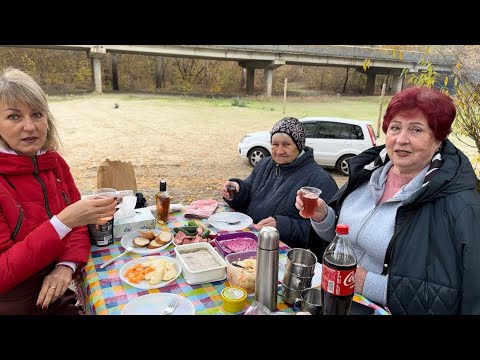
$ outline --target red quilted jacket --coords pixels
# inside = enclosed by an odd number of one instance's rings
[[[57,214],[68,205],[80,200],[80,194],[74,182],[68,166],[63,158],[56,152],[48,152],[35,158],[4,153],[0,153],[0,294],[8,291],[42,269],[53,263],[57,263],[61,261],[70,261],[80,263],[77,271],[87,262],[90,251],[90,240],[86,226],[74,228],[62,241],[49,220],[52,216]]]

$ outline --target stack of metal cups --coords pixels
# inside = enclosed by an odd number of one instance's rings
[[[300,295],[303,290],[311,287],[312,279],[314,275],[315,267],[317,260],[317,258],[314,253],[309,250],[300,248],[292,248],[287,254],[287,262],[286,262],[284,274],[282,282],[283,288],[283,297],[285,302],[291,305],[294,305],[296,299],[301,297]]]

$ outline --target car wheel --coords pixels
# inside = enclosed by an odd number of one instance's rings
[[[248,159],[251,166],[255,166],[261,159],[267,156],[270,156],[269,152],[265,149],[260,147],[256,147],[251,150],[250,151],[248,155]]]
[[[349,171],[348,160],[353,157],[355,156],[353,155],[343,155],[337,162],[337,163],[336,167],[339,173],[345,176],[347,176],[349,175]]]

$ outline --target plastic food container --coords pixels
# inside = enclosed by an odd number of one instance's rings
[[[234,232],[236,233],[231,233],[219,235],[215,238],[215,244],[221,255],[224,257],[229,254],[242,251],[247,251],[254,250],[256,251],[258,239],[257,235],[251,232]],[[252,239],[256,242],[254,248],[246,250],[234,251],[229,247],[234,244],[233,249],[235,249],[235,239],[240,239],[242,238],[246,238],[250,240]]]
[[[226,265],[225,261],[209,243],[202,242],[200,243],[194,243],[182,245],[177,245],[174,249],[177,259],[181,262],[183,273],[185,280],[190,285],[223,280],[226,278]],[[216,264],[212,266],[208,266],[201,269],[191,269],[187,263],[186,259],[187,253],[196,252],[201,250],[204,250],[213,256]]]
[[[225,260],[227,264],[227,278],[230,285],[233,286],[240,287],[246,290],[247,294],[250,295],[255,293],[256,269],[256,259],[257,251],[244,251],[246,252],[241,252],[229,254],[225,256]],[[240,264],[238,265],[244,265],[245,269],[232,265],[232,261]]]
[[[239,312],[244,308],[246,300],[247,294],[244,289],[239,287],[231,286],[232,287],[227,287],[223,289],[221,293],[221,297],[223,301],[223,307],[225,311],[234,313]]]

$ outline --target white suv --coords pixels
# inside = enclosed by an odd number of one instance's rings
[[[363,151],[376,145],[376,139],[371,122],[351,119],[327,117],[306,117],[299,120],[303,123],[306,133],[306,145],[313,148],[315,161],[320,165],[326,167],[335,167],[342,175],[348,175],[348,165],[347,160]],[[257,162],[265,156],[271,156],[270,132],[266,131],[261,131],[248,134],[243,137],[238,146],[238,150],[241,157],[246,158],[253,167]]]

